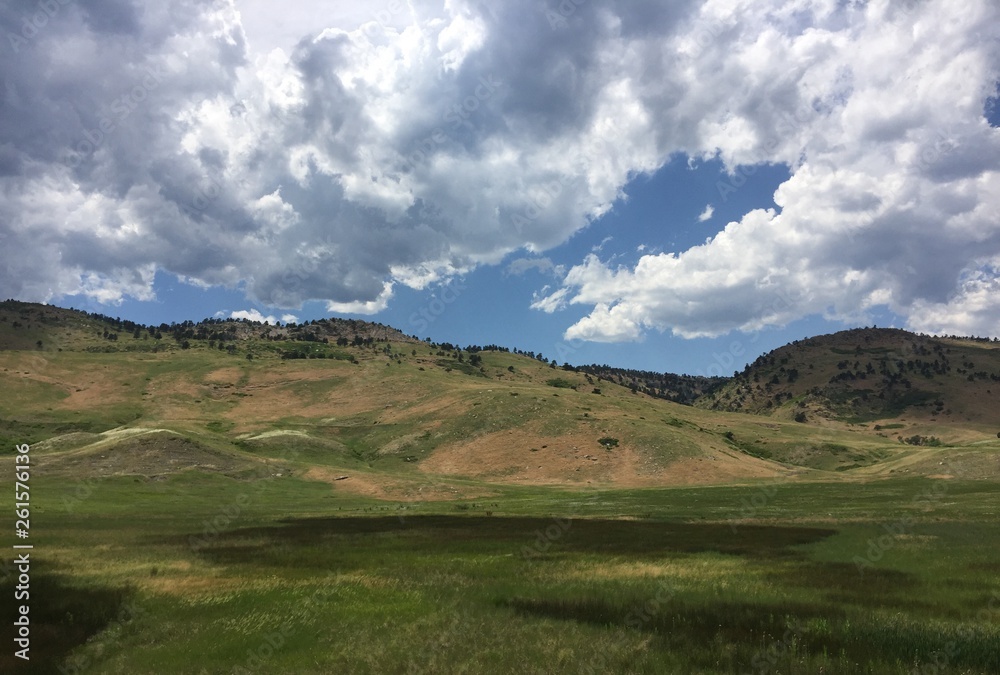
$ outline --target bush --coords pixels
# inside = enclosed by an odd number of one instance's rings
[[[598,439],[599,444],[600,444],[609,450],[619,445],[619,440],[615,438],[609,437],[605,437]]]

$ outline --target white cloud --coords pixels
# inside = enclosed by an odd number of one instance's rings
[[[262,323],[277,324],[278,322],[274,315],[269,315],[266,316],[256,309],[252,309],[248,310],[239,310],[231,312],[229,318],[239,320],[243,319],[256,322]]]
[[[568,271],[558,301],[593,306],[591,314],[569,328],[565,336],[608,341],[633,340],[650,328],[688,337],[720,335],[734,329],[750,331],[813,314],[851,322],[865,321],[868,311],[880,305],[909,318],[910,327],[949,332],[998,332],[1000,304],[990,300],[1000,278],[996,266],[983,266],[1000,251],[1000,130],[988,126],[982,116],[983,103],[998,75],[997,47],[975,37],[977,30],[997,35],[997,8],[974,2],[968,15],[945,3],[926,2],[906,13],[881,2],[840,10],[808,31],[743,14],[740,31],[719,30],[719,41],[706,47],[697,60],[716,64],[701,72],[706,85],[728,94],[724,115],[707,115],[699,125],[705,156],[717,151],[733,171],[741,163],[786,162],[793,175],[774,195],[781,210],[749,212],[707,243],[676,254],[643,255],[633,268],[614,268],[592,256]],[[739,173],[734,171],[733,190],[740,189]],[[913,30],[928,42],[913,43]]]
[[[382,293],[375,299],[370,301],[338,302],[331,301],[327,302],[327,310],[330,312],[369,315],[377,314],[387,308],[389,301],[393,295],[393,284],[387,281],[384,285]]]
[[[545,286],[540,293],[534,295],[533,301],[529,307],[551,314],[564,308],[566,304],[566,298],[569,294],[569,289],[563,288],[556,291],[548,295],[545,294],[549,287]]]
[[[705,222],[711,219],[714,213],[714,207],[710,204],[705,207],[703,212],[698,216],[698,222]]]
[[[505,275],[520,276],[531,270],[535,270],[542,274],[549,274],[554,276],[561,277],[565,274],[565,268],[561,265],[557,265],[550,259],[546,257],[539,258],[519,258],[511,261],[505,269]]]
[[[996,259],[981,269],[967,271],[958,290],[947,302],[932,303],[921,299],[915,302],[910,314],[907,327],[918,332],[953,335],[1000,336],[1000,259]]]
[[[596,253],[602,251],[604,247],[614,239],[612,236],[605,236],[599,243],[595,245],[591,248],[592,252]]]
[[[265,315],[255,308],[248,310],[240,310],[229,312],[229,319],[242,319],[275,325],[282,323],[286,324],[291,323],[298,323],[299,319],[296,315],[288,313],[282,314],[280,320],[271,314]],[[224,318],[228,312],[224,310],[215,313],[215,317],[220,318]]]
[[[166,270],[201,285],[245,286],[251,299],[288,310],[319,299],[334,311],[377,313],[390,303],[394,283],[418,289],[525,250],[536,255],[566,241],[622,198],[628,181],[656,170],[680,152],[698,161],[721,157],[740,190],[740,165],[787,163],[793,175],[774,196],[781,210],[746,213],[708,243],[671,255],[645,251],[633,268],[614,268],[591,256],[564,274],[563,286],[534,298],[532,306],[550,313],[570,302],[593,308],[568,334],[596,340],[634,340],[651,328],[694,337],[780,324],[811,313],[852,320],[881,305],[920,325],[989,326],[1000,311],[984,298],[997,276],[988,262],[1000,254],[1000,131],[985,124],[981,111],[1000,74],[1000,7],[988,0],[919,3],[692,0],[673,3],[619,3],[598,0],[576,5],[571,20],[552,26],[535,2],[416,1],[388,10],[309,11],[301,4],[232,3],[173,0],[153,5],[123,1],[58,12],[40,33],[0,60],[5,92],[0,114],[0,231],[4,249],[0,288],[6,296],[45,301],[81,291],[103,302],[150,297],[155,271]],[[20,26],[19,9],[0,7],[2,25]]]

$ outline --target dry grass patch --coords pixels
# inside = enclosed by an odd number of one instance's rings
[[[301,475],[302,479],[330,483],[337,492],[390,501],[414,502],[421,501],[444,501],[494,496],[495,492],[484,486],[468,486],[448,483],[430,478],[422,480],[340,470],[324,467],[314,466]],[[346,479],[339,478],[346,475]]]

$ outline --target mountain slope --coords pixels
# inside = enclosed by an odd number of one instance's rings
[[[0,380],[0,442],[33,444],[41,472],[71,473],[85,479],[127,474],[141,481],[184,471],[221,473],[232,478],[300,476],[328,483],[332,490],[403,500],[481,496],[500,483],[633,487],[804,478],[829,480],[872,475],[909,455],[910,447],[887,435],[840,425],[801,424],[791,420],[709,410],[677,404],[502,348],[458,348],[449,344],[418,341],[388,327],[334,319],[280,329],[250,322],[208,322],[151,328],[57,308],[0,302]],[[981,429],[960,440],[970,454],[966,462],[986,462],[986,475],[1000,474],[993,441]]]
[[[719,390],[698,400],[697,405],[708,409],[765,414],[778,419],[796,419],[800,421],[838,421],[858,424],[880,422],[879,428],[899,428],[900,421],[918,422],[928,429],[936,425],[944,429],[1000,429],[1000,342],[965,338],[939,338],[917,335],[899,329],[854,329],[794,342],[764,355]]]

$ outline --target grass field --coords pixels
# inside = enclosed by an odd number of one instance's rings
[[[32,535],[36,546],[32,578],[33,672],[158,673],[397,673],[479,672],[794,673],[994,673],[1000,670],[1000,565],[996,560],[1000,488],[994,483],[915,479],[852,485],[767,482],[756,486],[582,491],[506,486],[483,501],[394,503],[339,495],[325,484],[289,478],[243,480],[189,472],[158,481],[111,478],[79,482],[64,478],[47,480],[36,489]],[[19,667],[7,653],[2,670]],[[3,592],[7,597],[14,579],[7,575]]]

